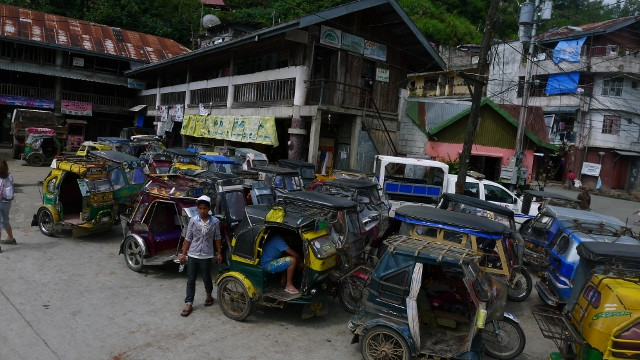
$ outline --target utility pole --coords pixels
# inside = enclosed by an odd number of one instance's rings
[[[480,119],[480,112],[483,90],[486,83],[483,79],[487,68],[487,60],[492,38],[492,26],[497,13],[499,0],[491,0],[490,6],[485,26],[478,62],[476,78],[473,82],[472,103],[462,151],[459,161],[459,170],[455,188],[457,194],[463,194],[469,163],[472,147]]]
[[[526,54],[527,59],[523,89],[522,101],[520,109],[514,154],[515,162],[514,174],[511,180],[511,191],[517,185],[524,158],[523,147],[523,140],[526,124],[528,105],[529,100],[533,60],[532,59],[535,49],[535,39],[539,18],[538,13],[540,10],[540,0],[536,0],[533,7],[532,20],[531,24],[532,28],[530,36],[528,54]],[[542,20],[548,20],[551,16],[551,1],[545,1],[545,5],[541,17]],[[520,18],[521,26],[528,23],[529,21],[522,11]],[[527,3],[531,5],[530,1],[523,4],[523,10]],[[530,35],[520,33],[526,37]]]

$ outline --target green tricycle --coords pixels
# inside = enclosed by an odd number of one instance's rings
[[[32,166],[42,166],[54,159],[57,156],[61,154],[62,149],[62,145],[56,137],[56,133],[55,130],[48,128],[41,128],[31,127],[26,129],[27,133],[27,138],[22,159],[26,161],[26,163]]]

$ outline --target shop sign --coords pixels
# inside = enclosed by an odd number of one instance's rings
[[[389,75],[390,71],[387,69],[376,68],[376,81],[385,82],[389,83]]]
[[[601,169],[601,165],[597,163],[583,162],[581,173],[586,175],[595,176],[599,176],[600,171]]]
[[[386,61],[387,51],[387,46],[385,45],[376,43],[376,42],[365,40],[364,47],[364,56],[374,59],[380,60],[382,61]]]
[[[73,66],[78,67],[84,67],[84,58],[74,57],[73,58],[72,62]]]
[[[342,48],[348,51],[353,52],[359,54],[363,54],[364,48],[364,42],[365,42],[364,38],[353,35],[343,32],[342,35]]]
[[[8,105],[26,107],[45,109],[53,109],[55,104],[54,100],[38,99],[29,98],[4,95],[0,95],[0,105]]]
[[[127,80],[127,87],[130,88],[141,90],[145,90],[146,88],[146,83],[147,82],[129,78]]]
[[[63,114],[81,116],[92,116],[92,103],[83,102],[77,101],[61,100],[61,113]]]
[[[342,31],[322,25],[321,27],[320,42],[322,44],[334,47],[340,48],[341,46],[342,35]]]

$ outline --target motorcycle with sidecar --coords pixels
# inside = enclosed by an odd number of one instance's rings
[[[408,360],[415,357],[458,359],[481,359],[483,354],[483,343],[491,345],[493,328],[498,321],[503,325],[500,329],[508,339],[515,333],[521,351],[524,346],[524,334],[512,315],[503,312],[506,300],[506,286],[500,278],[489,276],[478,267],[482,257],[476,250],[403,235],[394,235],[384,241],[388,248],[372,272],[364,304],[348,323],[348,328],[354,335],[352,343],[361,342],[361,351],[364,359],[397,359]],[[433,229],[441,236],[450,236],[460,238],[475,236],[473,231],[452,230],[447,226],[440,227],[435,223]],[[438,210],[444,217],[448,216],[446,211]]]
[[[521,236],[516,230],[516,224],[514,212],[508,208],[483,200],[460,194],[444,193],[437,207],[451,211],[475,215],[487,218],[505,225],[511,229],[510,236],[507,237],[502,247],[498,247],[498,251],[504,251],[507,264],[497,263],[492,267],[509,270],[507,272],[501,271],[506,277],[509,289],[508,298],[511,301],[521,302],[526,300],[532,291],[533,283],[531,276],[523,264],[524,242]]]
[[[399,234],[425,241],[442,243],[448,246],[471,249],[481,255],[478,265],[482,271],[506,284],[512,275],[512,268],[516,257],[510,228],[499,222],[475,215],[416,205],[406,205],[396,209],[395,218],[401,222]],[[485,351],[493,357],[499,359],[511,359],[516,357],[523,351],[525,343],[524,334],[514,316],[505,314],[505,319],[495,319],[483,332]],[[508,288],[504,295],[508,297]]]
[[[560,351],[549,354],[551,360],[572,359],[599,360],[608,359],[640,359],[640,309],[638,302],[640,291],[640,245],[596,242],[584,242],[577,246],[577,253],[580,258],[569,299],[563,310],[546,306],[533,307],[532,312],[541,332],[544,337],[552,340]]]
[[[123,227],[123,239],[120,245],[119,254],[123,254],[125,262],[130,269],[139,273],[145,265],[159,265],[178,258],[181,250],[181,240],[186,234],[187,226],[191,218],[197,215],[196,194],[201,195],[200,191],[193,191],[192,183],[183,181],[176,177],[168,176],[168,179],[152,176],[142,191],[131,215],[121,215],[121,223]]]
[[[108,230],[116,223],[118,218],[117,205],[114,200],[113,189],[107,177],[107,165],[102,162],[76,159],[62,160],[55,159],[52,163],[52,169],[45,179],[39,183],[42,199],[42,204],[33,217],[31,226],[38,226],[41,232],[47,236],[53,236],[61,230],[72,230],[73,237]]]
[[[368,270],[360,261],[364,247],[359,236],[356,204],[349,200],[313,192],[284,193],[275,205],[252,205],[246,207],[246,215],[234,235],[227,257],[227,264],[222,266],[217,280],[219,305],[226,316],[237,321],[244,321],[251,313],[255,304],[280,308],[293,303],[304,304],[303,317],[326,314],[328,310],[325,303],[326,295],[337,294],[345,307],[358,307]],[[259,265],[262,250],[266,240],[273,235],[281,235],[304,260],[302,268],[294,277],[294,285],[301,290],[299,294],[289,294],[280,283],[280,275],[267,273]],[[355,285],[351,282],[361,282]]]
[[[23,154],[23,158],[30,166],[42,166],[49,163],[57,156],[61,154],[62,150],[62,144],[56,136],[55,130],[47,128],[39,128],[31,127],[26,129],[27,137]]]

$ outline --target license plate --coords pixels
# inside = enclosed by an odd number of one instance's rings
[[[111,219],[107,216],[103,217],[101,218],[103,219],[101,219],[103,223],[105,223],[109,222],[109,219]]]

